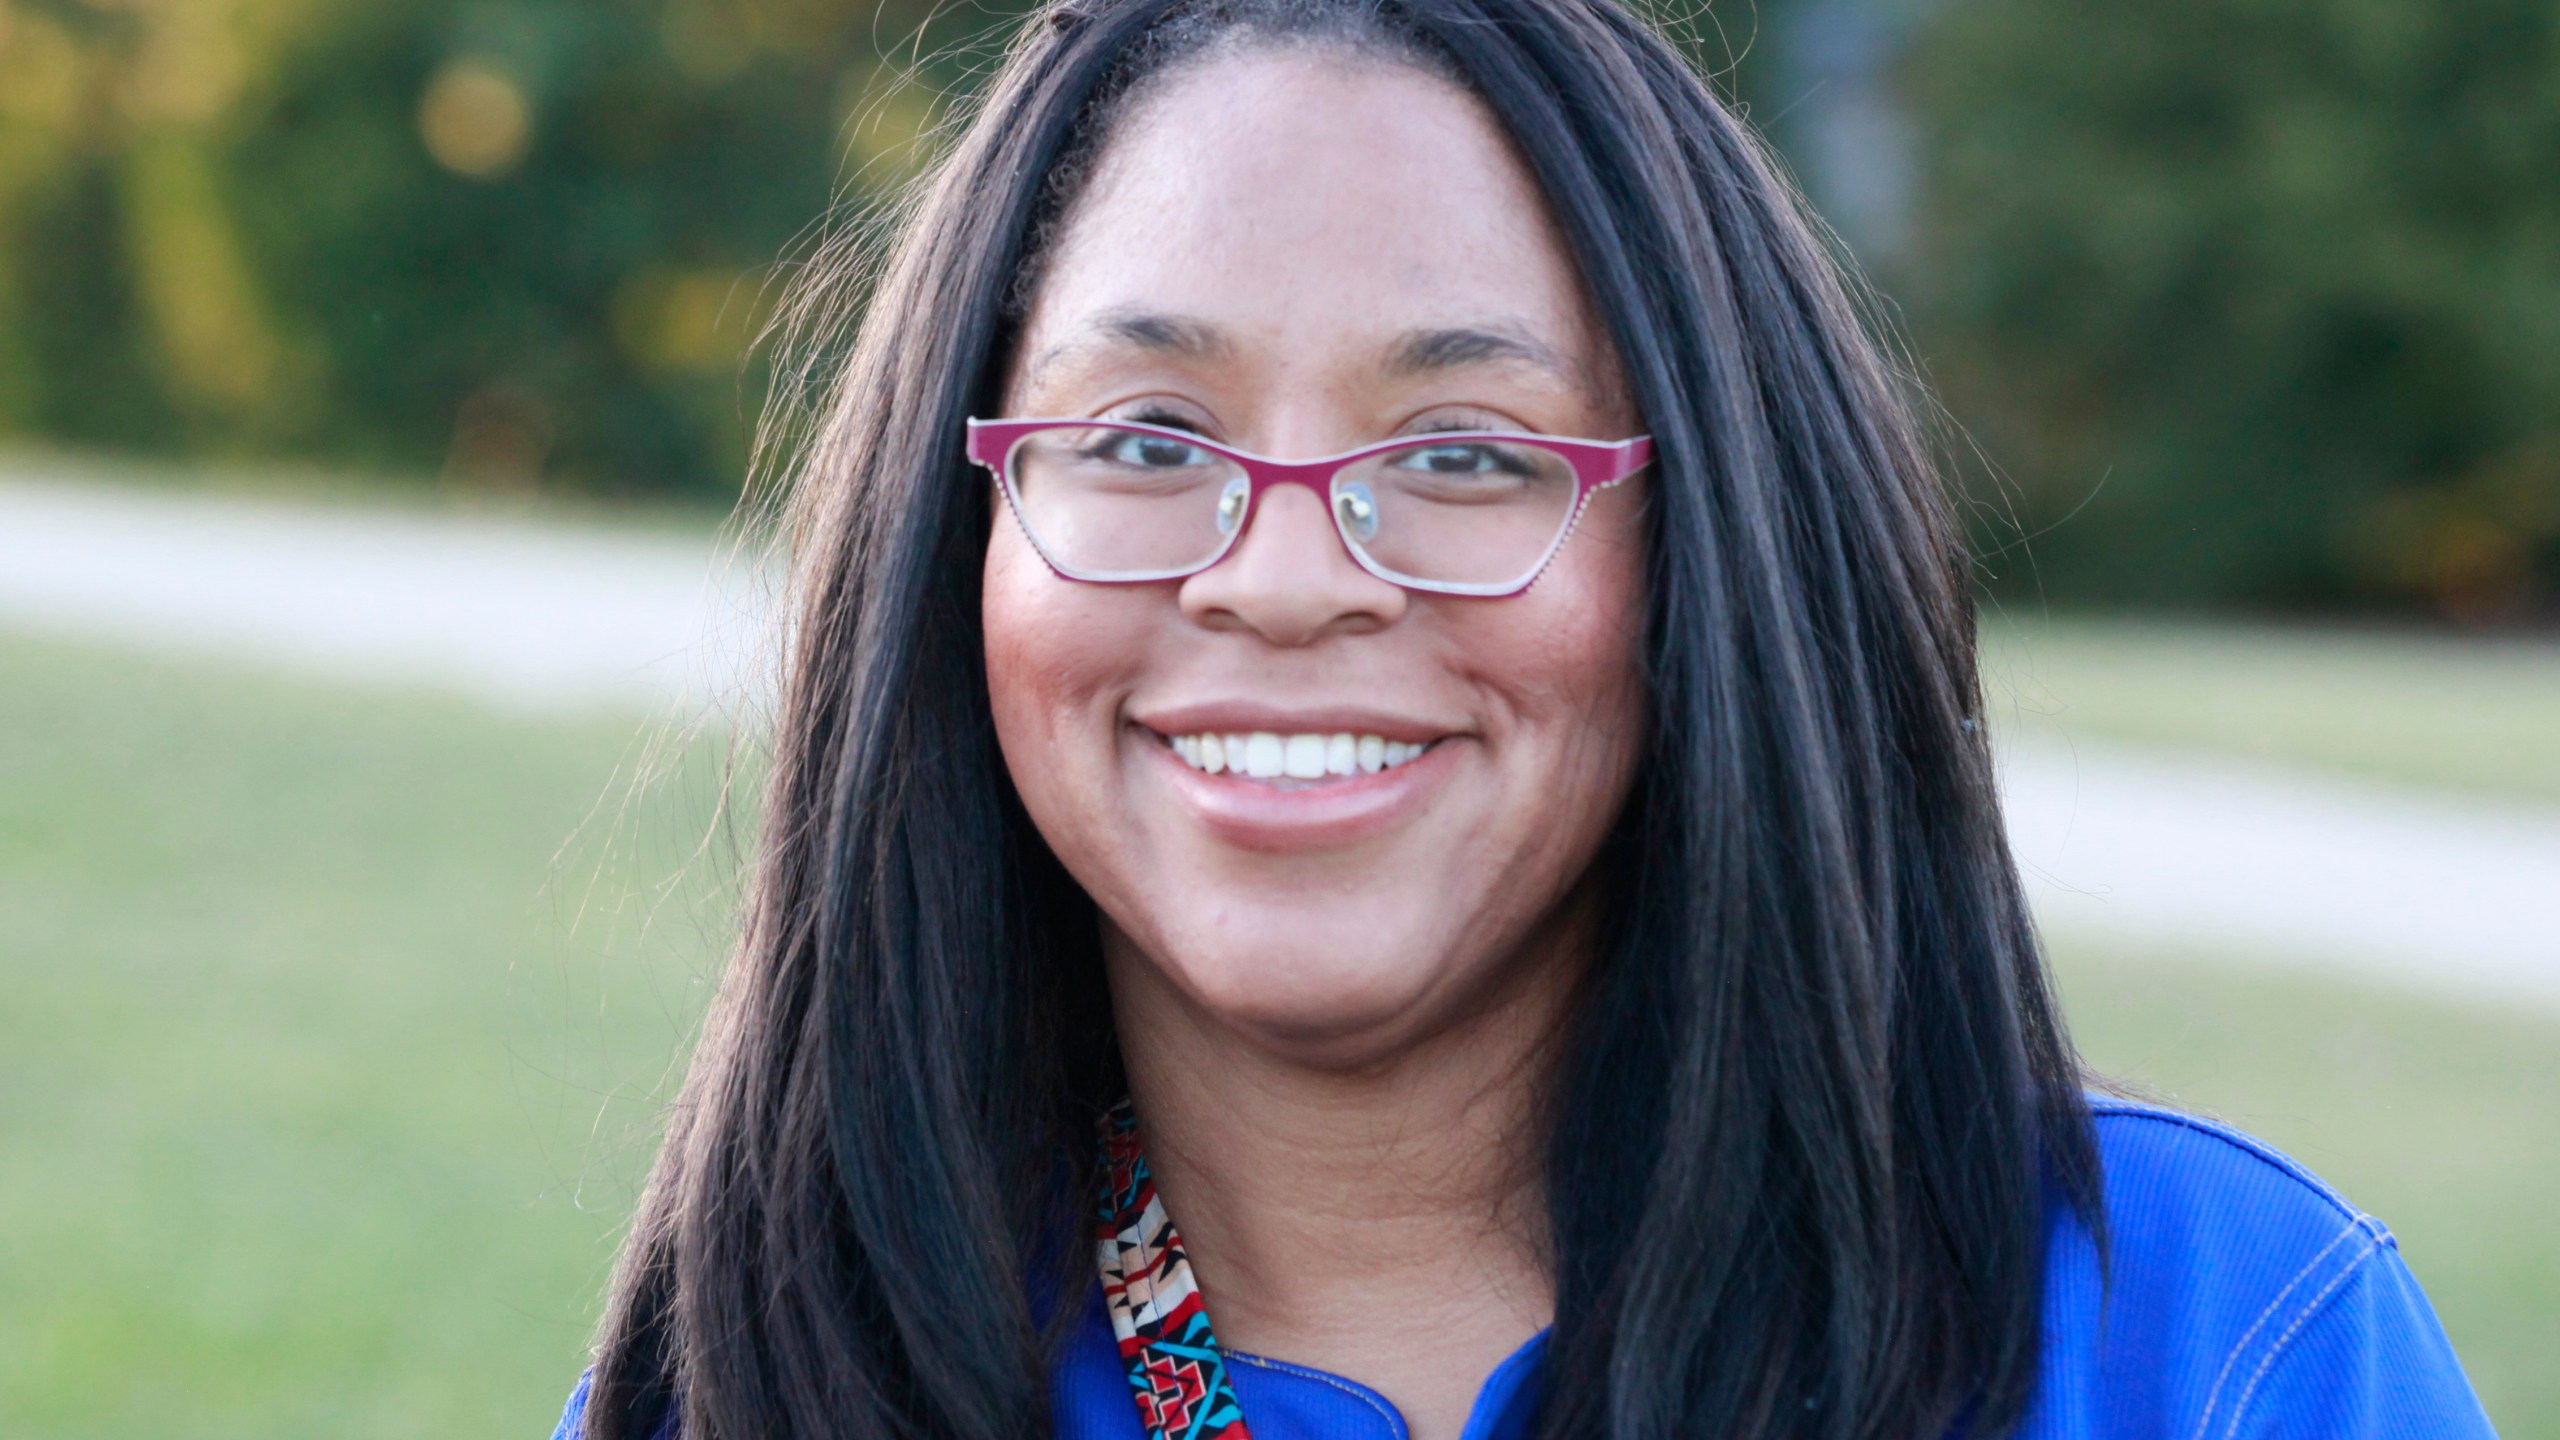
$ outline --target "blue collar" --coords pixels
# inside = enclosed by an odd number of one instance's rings
[[[1352,1380],[1296,1364],[1228,1350],[1228,1375],[1254,1440],[1407,1440],[1409,1427],[1386,1397]],[[1089,1291],[1084,1316],[1050,1375],[1058,1440],[1141,1440],[1137,1405],[1098,1284]],[[1499,1364],[1478,1393],[1460,1440],[1528,1440],[1538,1408],[1546,1334],[1543,1330]]]

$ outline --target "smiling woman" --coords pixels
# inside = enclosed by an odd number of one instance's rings
[[[1910,416],[1813,231],[1752,141],[1665,44],[1607,0],[1093,0],[1032,23],[912,221],[799,479],[797,636],[748,926],[628,1246],[597,1364],[561,1429],[594,1440],[802,1437],[1731,1437],[2437,1436],[2487,1433],[2440,1331],[2379,1226],[2243,1136],[2084,1093],[2017,893],[1980,728],[1964,570]]]

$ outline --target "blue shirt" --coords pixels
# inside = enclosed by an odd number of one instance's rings
[[[2037,1392],[2016,1440],[2495,1440],[2437,1319],[2386,1230],[2285,1157],[2230,1129],[2176,1112],[2110,1099],[2093,1100],[2112,1242],[2110,1283],[2102,1286],[2095,1242],[2067,1211],[2055,1214],[2047,1258],[2043,1348]],[[1255,1440],[1405,1440],[1405,1422],[1385,1398],[1346,1377],[1232,1351],[1228,1373]],[[1097,1287],[1084,1322],[1051,1378],[1059,1440],[1143,1440],[1134,1401]],[[1501,1363],[1477,1396],[1463,1440],[1527,1440],[1537,1404],[1543,1334]],[[580,1384],[554,1440],[573,1440],[586,1389]]]

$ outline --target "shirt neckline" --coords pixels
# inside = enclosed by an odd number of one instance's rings
[[[1099,1119],[1098,1136],[1102,1175],[1094,1218],[1098,1265],[1095,1313],[1109,1332],[1146,1440],[1207,1436],[1207,1440],[1249,1440],[1252,1423],[1232,1382],[1230,1362],[1276,1377],[1324,1387],[1349,1397],[1381,1418],[1391,1440],[1407,1440],[1410,1425],[1386,1397],[1345,1377],[1269,1357],[1230,1352],[1218,1342],[1183,1241],[1155,1186],[1132,1102],[1125,1098]],[[1550,1330],[1543,1328],[1496,1366],[1477,1393],[1459,1440],[1506,1440],[1522,1427],[1509,1423],[1516,1411],[1536,1409],[1520,1402]]]
[[[1478,1390],[1459,1440],[1525,1440],[1541,1391],[1544,1359],[1552,1327],[1539,1330],[1498,1364]],[[1381,1416],[1391,1440],[1409,1440],[1410,1426],[1394,1403],[1375,1389],[1340,1374],[1258,1353],[1230,1349],[1223,1352],[1230,1363],[1252,1369],[1262,1385],[1317,1385],[1354,1397]],[[1093,1345],[1069,1351],[1068,1364],[1081,1354],[1108,1359],[1116,1391],[1121,1389],[1116,1338],[1099,1281],[1089,1288],[1084,1326],[1095,1333]],[[1314,1440],[1285,1434],[1262,1436],[1257,1431],[1257,1440]]]

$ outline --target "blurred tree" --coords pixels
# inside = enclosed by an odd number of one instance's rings
[[[2002,576],[2061,597],[2286,606],[2422,602],[2457,618],[2487,622],[2530,614],[2560,579],[2560,8],[2541,0],[2191,0],[1949,0],[1919,38],[1906,77],[1927,137],[1919,255],[1901,279],[1923,350],[1950,405],[2017,485],[1985,506]]]
[[[918,39],[926,6],[807,0],[0,0],[0,427],[88,443],[235,453],[297,453],[391,470],[432,470],[461,485],[730,493],[762,383],[745,358],[773,297],[773,267],[838,198],[853,203],[901,178],[957,74],[948,18],[921,43],[943,66],[899,67],[884,52]],[[981,27],[1003,23],[1002,7],[959,17]]]

